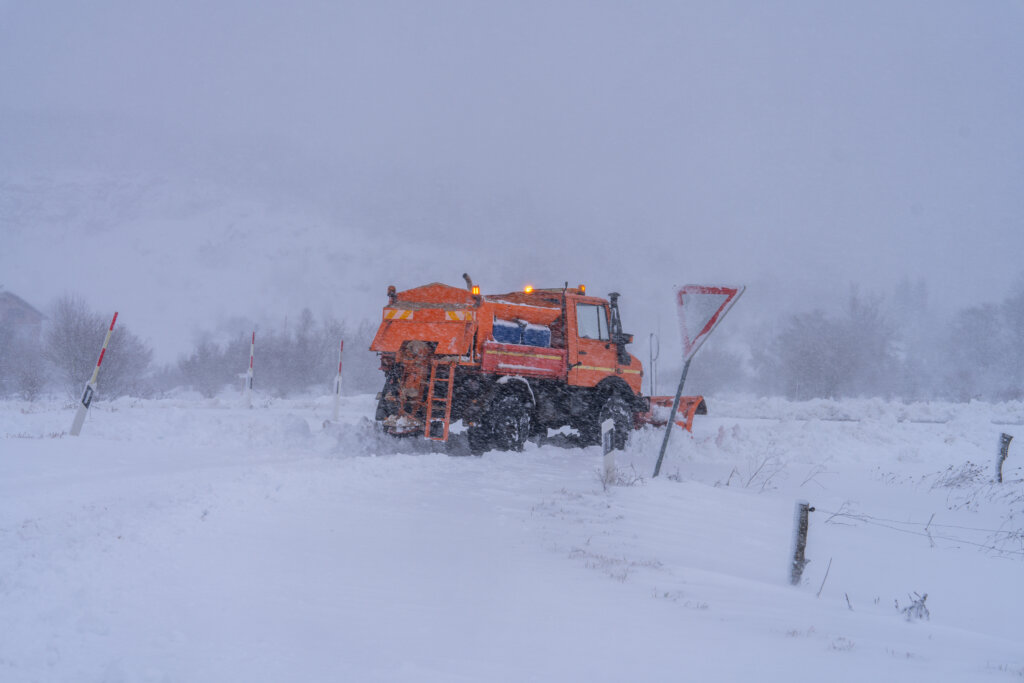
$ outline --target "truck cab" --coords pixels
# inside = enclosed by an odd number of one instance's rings
[[[613,321],[618,317],[612,313],[609,301],[599,298],[567,293],[565,302],[568,348],[568,385],[582,387],[595,387],[610,377],[619,377],[628,385],[634,394],[640,394],[643,374],[641,363],[623,347],[632,340],[632,335],[625,335],[619,330],[613,333]],[[615,333],[630,338],[616,340]]]

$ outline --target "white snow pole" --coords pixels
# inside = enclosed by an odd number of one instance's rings
[[[255,339],[255,331],[253,330],[252,335],[250,355],[250,361],[246,377],[246,404],[248,408],[252,408],[252,395],[254,372],[253,366]]]
[[[615,425],[614,419],[610,418],[604,421],[601,426],[602,436],[602,444],[604,460],[604,481],[606,486],[612,483],[615,477],[615,456],[613,446],[614,431]]]
[[[342,379],[342,359],[344,342],[342,339],[340,343],[338,372],[335,380],[334,393],[333,422],[337,422],[339,419],[340,403],[340,395]]]
[[[97,382],[99,370],[107,348],[118,313],[115,312],[109,328],[106,334],[100,354],[92,375],[89,381],[86,385],[69,434],[76,436],[80,435],[83,424],[94,394]]]

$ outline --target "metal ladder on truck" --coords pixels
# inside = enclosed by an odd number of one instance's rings
[[[431,368],[425,412],[424,431],[425,438],[437,441],[447,441],[449,436],[456,361],[446,361],[434,360],[431,364]],[[435,435],[432,426],[438,423],[442,424],[441,435]]]

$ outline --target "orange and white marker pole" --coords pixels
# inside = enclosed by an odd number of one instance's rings
[[[340,397],[342,378],[342,359],[344,344],[343,339],[340,343],[338,373],[334,385],[334,396],[333,421],[336,422],[339,420],[340,403]]]
[[[254,357],[255,335],[255,330],[252,334],[250,354],[250,361],[247,372],[245,388],[246,394],[246,404],[248,408],[252,408],[252,395],[254,375]]]
[[[95,391],[100,367],[106,351],[117,317],[118,313],[115,312],[112,320],[104,340],[98,360],[91,377],[86,385],[69,434],[76,436],[80,434],[81,430]]]

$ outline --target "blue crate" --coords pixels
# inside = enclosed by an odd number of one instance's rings
[[[523,344],[531,346],[542,347],[549,347],[551,344],[551,331],[548,327],[534,324],[527,324],[524,329],[523,334]]]
[[[503,320],[495,318],[493,328],[493,337],[496,342],[507,344],[522,344],[523,332],[522,326],[516,321]]]

